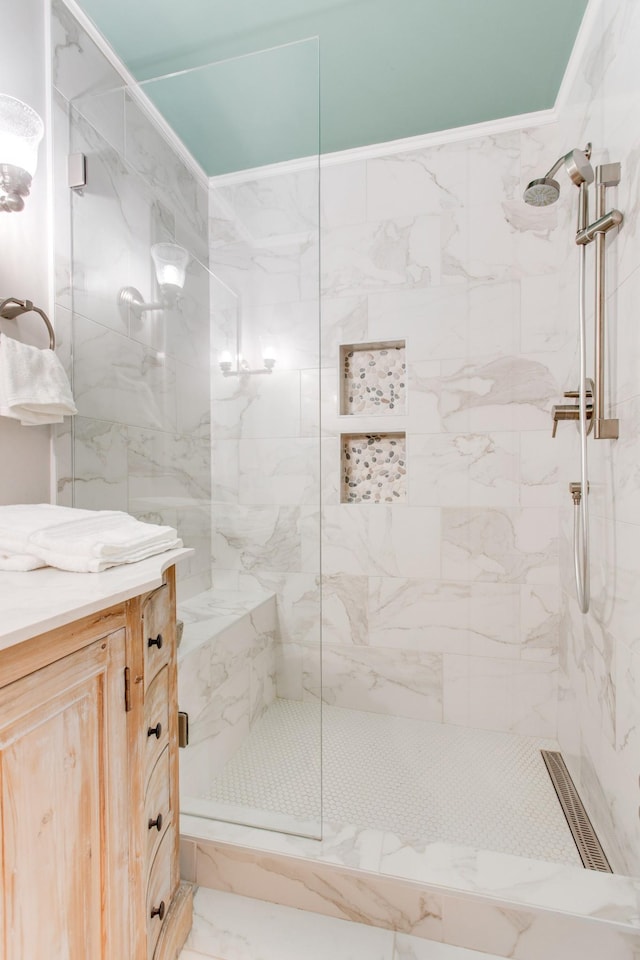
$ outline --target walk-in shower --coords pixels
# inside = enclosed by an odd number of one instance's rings
[[[589,202],[588,187],[594,180],[594,171],[590,162],[592,147],[590,142],[583,150],[573,149],[558,159],[543,178],[532,180],[524,191],[523,200],[531,206],[546,207],[556,202],[560,195],[560,185],[553,177],[563,165],[570,179],[579,189],[577,228],[575,242],[580,247],[579,272],[579,389],[565,392],[565,398],[578,400],[577,404],[554,405],[552,436],[556,436],[558,422],[567,420],[578,421],[580,436],[580,481],[571,483],[569,488],[574,507],[573,542],[575,582],[579,608],[584,615],[588,612],[590,601],[589,512],[588,506],[589,490],[587,436],[594,430],[595,439],[616,439],[618,435],[618,420],[605,418],[604,376],[605,318],[605,239],[607,231],[622,224],[623,216],[616,208],[605,214],[605,192],[607,187],[617,186],[620,181],[620,163],[600,164],[596,169],[596,220],[589,224]],[[587,378],[586,288],[586,246],[595,239],[596,243],[595,278],[595,379]]]

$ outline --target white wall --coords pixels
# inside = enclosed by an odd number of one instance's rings
[[[50,312],[50,291],[49,222],[47,196],[47,133],[40,149],[39,167],[24,211],[18,214],[0,213],[0,297],[29,298]],[[46,99],[47,60],[45,56],[45,9],[42,0],[3,0],[2,13],[4,43],[0,65],[0,92],[25,100],[46,120]],[[50,427],[24,427],[5,418],[0,418],[0,503],[49,501],[50,497]],[[13,325],[2,320],[2,331],[37,344],[43,344],[42,322],[36,317],[28,317]]]

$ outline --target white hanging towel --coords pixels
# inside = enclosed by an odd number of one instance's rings
[[[62,423],[64,415],[73,415],[77,412],[67,376],[59,359],[53,350],[35,348],[0,333],[0,415],[19,420],[24,425],[37,425],[55,423]]]
[[[174,528],[142,522],[123,512],[86,510],[45,504],[0,505],[0,570],[29,570],[45,565],[76,572],[101,572],[113,566],[137,561],[183,545]]]

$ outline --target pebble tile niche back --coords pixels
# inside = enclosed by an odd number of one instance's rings
[[[340,397],[340,412],[343,416],[362,417],[385,417],[401,416],[406,413],[406,349],[405,340],[373,343],[342,345],[340,352],[342,379]],[[346,503],[394,503],[406,501],[407,493],[406,435],[398,431],[381,431],[343,434],[341,438],[341,502]]]

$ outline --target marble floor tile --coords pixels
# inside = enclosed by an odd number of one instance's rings
[[[393,960],[394,935],[391,931],[255,900],[220,891],[201,888],[197,893],[194,904],[194,923],[186,946],[221,960],[342,960]]]

